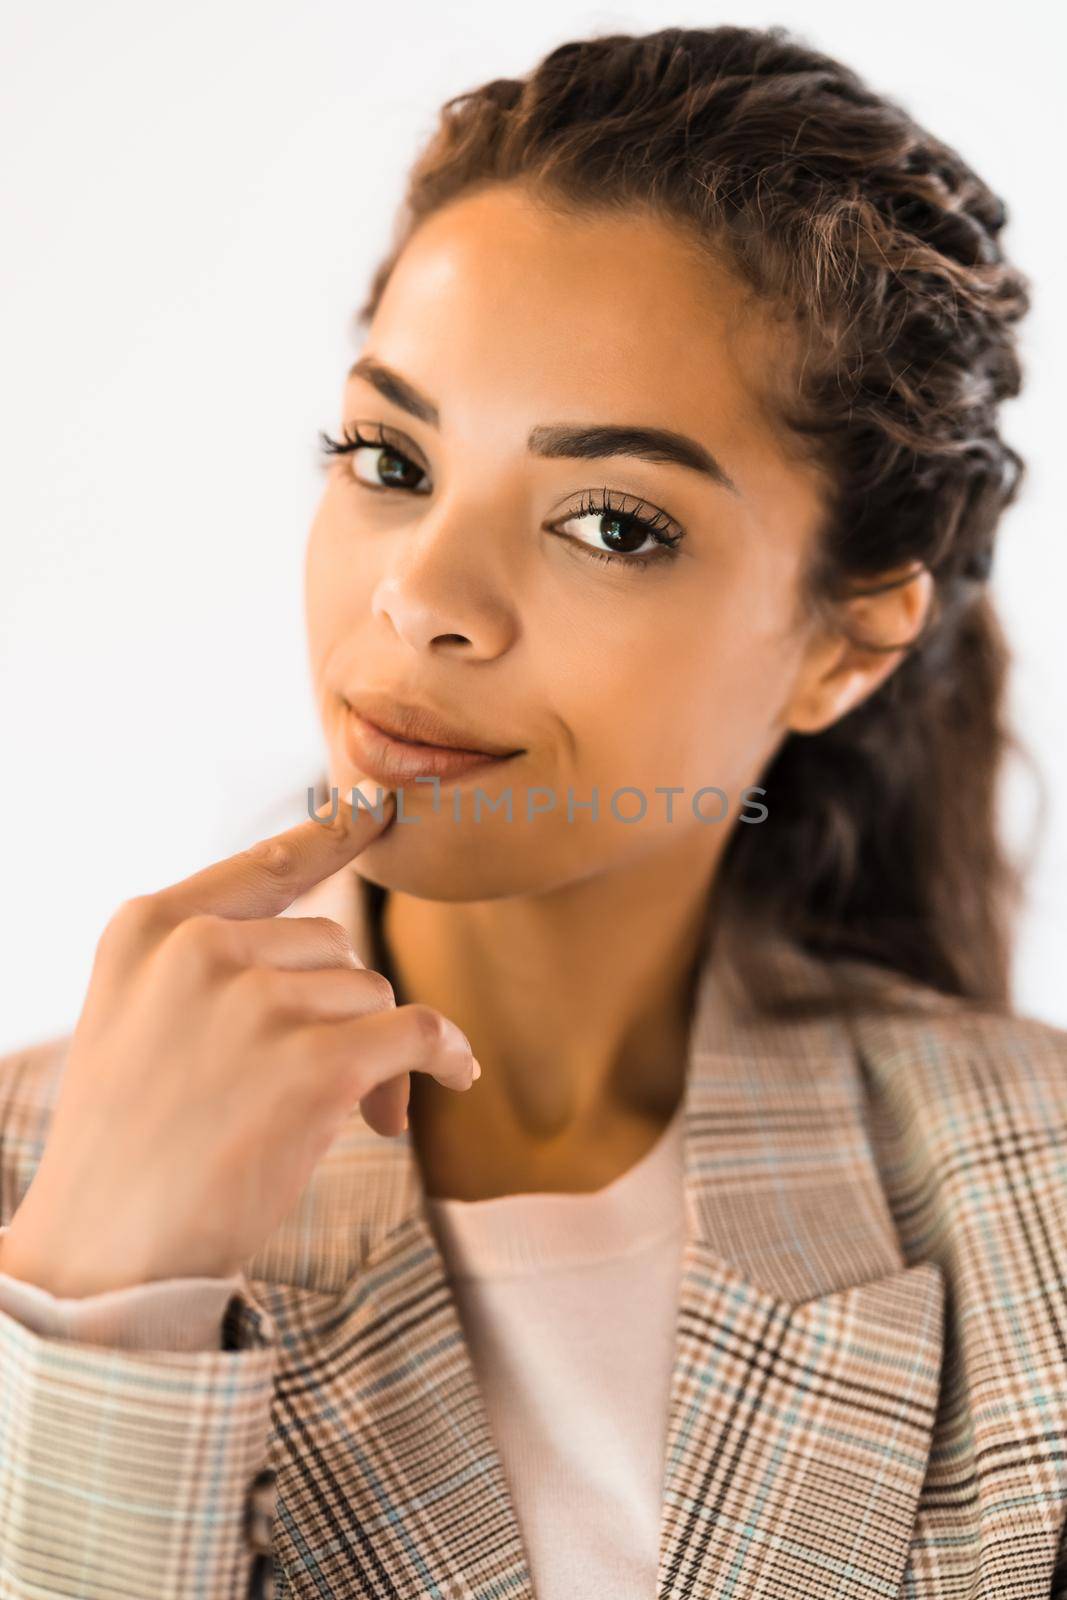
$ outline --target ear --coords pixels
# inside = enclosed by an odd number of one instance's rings
[[[788,729],[801,733],[815,733],[833,724],[874,692],[899,664],[922,629],[933,603],[934,579],[923,563],[914,562],[855,584],[852,592],[836,603],[837,624],[821,623],[807,646],[783,718]]]

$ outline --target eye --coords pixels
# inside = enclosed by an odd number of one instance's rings
[[[374,425],[370,431],[365,433],[361,424],[345,424],[340,442],[320,431],[324,457],[350,455],[352,459],[352,474],[358,483],[372,489],[400,488],[418,493],[425,492],[417,487],[418,479],[425,476],[424,471],[396,445],[388,440],[381,425]]]
[[[584,492],[579,507],[566,517],[546,526],[546,531],[564,539],[584,555],[596,560],[621,563],[637,570],[676,557],[685,534],[666,514],[637,500],[631,510],[624,504],[625,498],[605,489]],[[396,489],[416,494],[429,493],[429,488],[420,484],[426,472],[387,436],[382,425],[345,424],[340,441],[319,430],[324,457],[347,455],[353,457],[352,475],[360,485],[373,491]],[[584,523],[590,524],[584,535],[564,531]],[[604,540],[606,547],[594,548],[594,540]],[[368,452],[368,460],[358,460]]]
[[[609,489],[586,491],[577,510],[549,526],[549,531],[568,539],[590,557],[604,561],[621,561],[639,567],[676,556],[684,534],[665,514],[649,507],[644,510],[627,510]],[[564,531],[571,527],[580,528],[583,523],[588,525],[583,533],[571,533]],[[595,540],[604,540],[606,547],[595,548]]]

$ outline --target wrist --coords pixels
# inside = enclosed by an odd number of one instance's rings
[[[27,1239],[16,1233],[14,1223],[0,1242],[0,1273],[43,1290],[57,1298],[76,1299],[128,1285],[136,1280],[128,1277],[124,1284],[118,1275],[110,1275],[98,1269],[88,1269],[69,1262],[52,1260],[46,1251],[39,1250]]]

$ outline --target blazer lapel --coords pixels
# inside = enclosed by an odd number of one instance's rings
[[[685,1117],[685,1180],[690,1218],[681,1281],[677,1341],[669,1404],[657,1600],[780,1600],[896,1596],[906,1563],[936,1416],[943,1348],[944,1284],[937,1263],[905,1264],[867,1137],[862,1083],[845,1024],[834,1016],[791,1021],[745,1018],[708,968],[695,1014]],[[820,987],[820,967],[783,947],[778,957],[782,986]]]
[[[937,1264],[905,1265],[866,1136],[862,1082],[846,1028],[836,1018],[783,1022],[747,1018],[709,961],[697,985],[683,1113],[686,1230],[668,1415],[656,1600],[816,1600],[897,1594],[930,1448],[942,1357],[943,1283]],[[366,1127],[356,1108],[313,1174],[296,1208],[245,1268],[253,1295],[273,1317],[281,1340],[270,1460],[277,1473],[276,1549],[285,1591],[304,1600],[357,1593],[394,1600],[535,1600],[523,1540],[438,1245],[425,1215],[419,1170],[408,1138],[383,1139]],[[295,902],[285,915],[328,915],[343,923],[368,965],[373,949],[365,880],[348,867]],[[818,981],[819,969],[783,951],[783,981]]]

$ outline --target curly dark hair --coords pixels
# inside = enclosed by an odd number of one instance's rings
[[[780,28],[721,27],[594,37],[558,45],[523,79],[497,79],[448,100],[411,170],[405,200],[357,321],[370,321],[401,250],[421,221],[454,198],[483,185],[521,181],[552,205],[626,212],[640,207],[689,232],[710,257],[720,251],[767,306],[791,318],[804,354],[797,370],[767,378],[787,441],[826,472],[826,515],[802,600],[837,615],[834,603],[911,563],[922,562],[935,581],[933,605],[922,631],[888,678],[855,709],[818,733],[787,735],[760,780],[773,800],[767,824],[733,829],[712,895],[727,959],[758,1006],[777,1010],[782,997],[759,952],[776,939],[863,970],[874,964],[985,1007],[1009,1005],[1012,923],[1022,899],[1023,871],[997,838],[997,783],[1009,746],[1034,763],[1004,720],[1009,651],[986,588],[1000,515],[1017,494],[1025,464],[997,429],[997,403],[1018,393],[1022,376],[1013,329],[1030,305],[1029,281],[1006,259],[1000,240],[1007,208],[963,159],[845,66]]]

